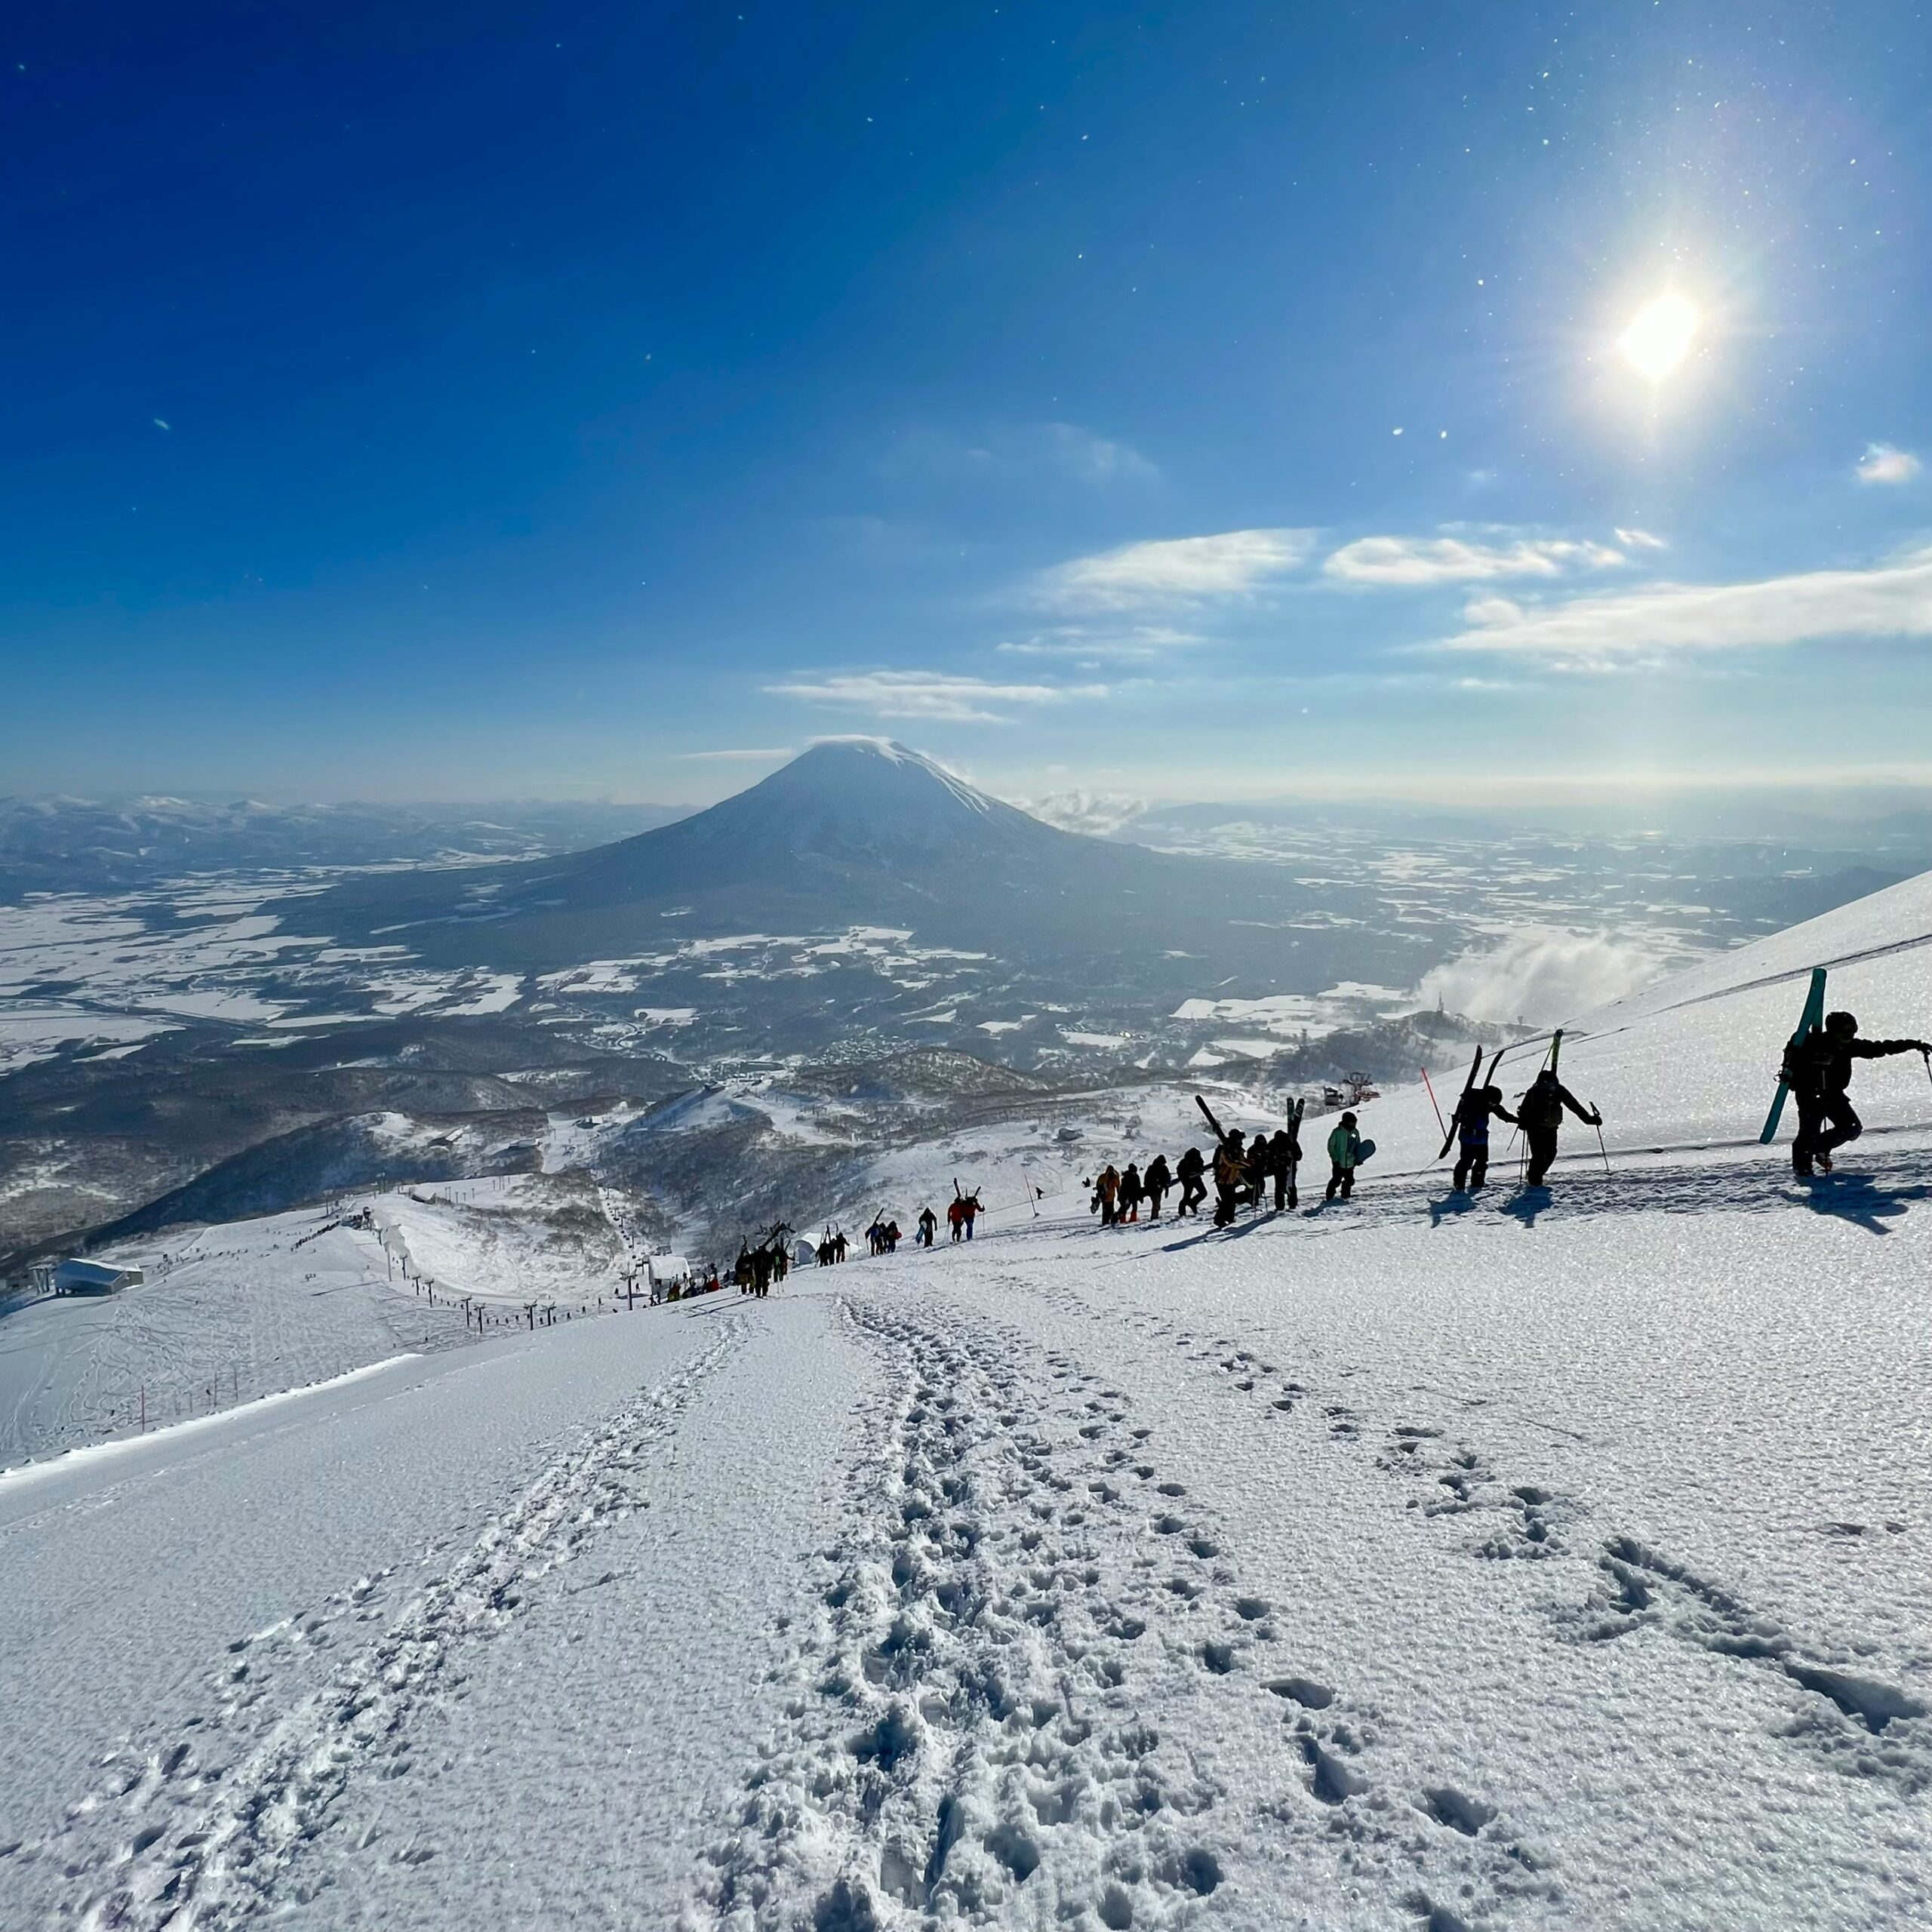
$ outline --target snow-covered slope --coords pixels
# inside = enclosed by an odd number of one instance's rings
[[[974,1140],[974,1128],[865,1155],[854,1183],[906,1197],[988,1181],[976,1242],[800,1274],[765,1301],[721,1295],[490,1340],[125,1447],[0,1476],[10,1589],[0,1594],[0,1924],[165,1928],[666,1925],[689,1932],[907,1932],[928,1927],[1310,1928],[1310,1932],[1863,1932],[1932,1924],[1932,1364],[1924,1344],[1932,1251],[1932,1134],[1909,1094],[1870,1085],[1868,1111],[1896,1112],[1827,1185],[1801,1194],[1752,1137],[1805,968],[1833,961],[1832,993],[1875,1028],[1915,1029],[1928,895],[1915,884],[1600,1015],[1564,1068],[1624,1130],[1616,1173],[1571,1164],[1551,1195],[1448,1196],[1438,1175],[1377,1164],[1354,1202],[1237,1222],[1097,1230],[1076,1183],[1099,1161],[1195,1139],[1182,1097],[1088,1109],[1078,1142]],[[990,1182],[1029,1154],[1060,1184],[1041,1212]],[[740,1131],[747,1102],[711,1098],[657,1133]],[[1369,1123],[1399,1149],[1405,1097],[1376,1104]]]
[[[1932,874],[1926,874],[1661,980],[1629,998],[1577,1019],[1565,1035],[1561,1059],[1564,1081],[1583,1102],[1601,1106],[1611,1151],[1669,1146],[1755,1142],[1771,1100],[1784,1044],[1798,1020],[1813,966],[1827,968],[1827,1008],[1854,1011],[1869,1036],[1932,1038]],[[1885,1128],[1932,1119],[1932,1088],[1923,1061],[1912,1055],[1860,1066],[1855,1069],[1853,1099],[1869,1128]],[[1377,1164],[1410,1169],[1433,1161],[1442,1137],[1420,1084],[1392,1093],[1363,1111],[1363,1129],[1378,1143]],[[1547,1049],[1547,1038],[1525,1043],[1506,1056],[1496,1080],[1512,1104]],[[1446,1112],[1466,1068],[1435,1070],[1437,1096]],[[1564,1136],[1574,1154],[1595,1138],[1572,1121]],[[1794,1117],[1788,1109],[1781,1138],[1789,1140]]]

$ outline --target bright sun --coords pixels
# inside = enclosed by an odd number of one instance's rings
[[[1695,306],[1681,295],[1669,292],[1653,300],[1639,310],[1618,341],[1618,347],[1628,361],[1641,374],[1654,383],[1669,375],[1683,361],[1698,330],[1700,318]]]

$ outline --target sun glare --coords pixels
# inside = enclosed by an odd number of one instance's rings
[[[1701,318],[1694,304],[1681,296],[1670,292],[1652,300],[1638,312],[1618,341],[1618,347],[1627,361],[1642,375],[1654,382],[1663,380],[1682,362],[1697,331]]]

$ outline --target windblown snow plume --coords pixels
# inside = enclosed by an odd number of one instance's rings
[[[1651,946],[1598,934],[1583,934],[1551,927],[1527,927],[1485,948],[1472,948],[1424,975],[1419,988],[1425,1004],[1439,1000],[1447,1009],[1481,1020],[1556,1023],[1626,996],[1658,976],[1672,961]]]
[[[1018,801],[1021,810],[1060,829],[1105,837],[1114,834],[1148,810],[1147,801],[1122,795],[1078,789]]]

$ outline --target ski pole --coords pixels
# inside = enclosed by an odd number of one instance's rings
[[[1435,1098],[1428,1070],[1425,1066],[1420,1069],[1423,1078],[1440,1127],[1447,1137],[1448,1130],[1441,1114],[1439,1106]]]
[[[1602,1156],[1607,1176],[1611,1173],[1611,1167],[1607,1159],[1607,1149],[1604,1142],[1601,1124],[1600,1121],[1596,1124],[1596,1130],[1599,1140],[1600,1152]]]

